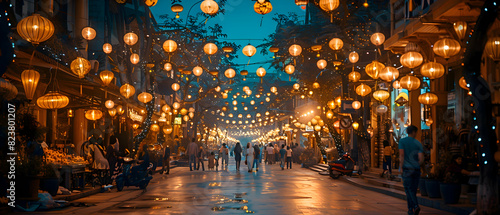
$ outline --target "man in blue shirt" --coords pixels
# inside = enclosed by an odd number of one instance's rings
[[[281,156],[280,158],[281,162],[281,167],[283,171],[284,169],[286,155],[286,151],[287,152],[285,148],[285,144],[282,144],[281,148],[279,152]]]
[[[421,143],[415,139],[418,129],[415,125],[411,125],[406,129],[408,136],[400,140],[399,143],[400,163],[402,164],[399,169],[402,174],[403,182],[404,187],[407,198],[408,210],[408,214],[414,215],[412,214],[418,215],[420,211],[416,195],[417,190],[419,182],[420,174],[420,166],[423,162],[423,147]]]

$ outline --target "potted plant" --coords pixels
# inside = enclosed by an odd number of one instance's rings
[[[56,196],[59,186],[59,178],[57,174],[56,168],[53,164],[47,163],[45,163],[42,167],[42,177],[40,181],[40,189],[46,191],[52,195],[52,196]]]
[[[443,182],[440,183],[440,188],[441,196],[442,196],[445,203],[446,204],[454,204],[459,202],[461,190],[461,185],[459,182],[458,177],[450,172],[447,172]]]

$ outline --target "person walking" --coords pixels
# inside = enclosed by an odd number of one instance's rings
[[[254,148],[250,146],[252,145],[249,143],[247,143],[246,152],[246,163],[248,167],[248,172],[252,172],[252,168],[254,160]]]
[[[219,151],[221,155],[222,160],[221,165],[222,163],[222,168],[223,168],[228,165],[228,149],[225,143],[224,143],[220,149],[220,151]]]
[[[390,178],[392,174],[392,163],[391,165],[392,157],[392,148],[387,140],[384,140],[383,142],[384,148],[384,152],[383,167],[383,171],[380,176],[381,177],[383,177],[386,172],[387,170],[388,172],[388,177]]]
[[[258,170],[258,166],[260,158],[260,149],[258,145],[258,143],[257,143],[253,146],[254,150],[254,161],[252,166],[256,169],[257,172]]]
[[[197,156],[197,170],[199,170],[200,166],[201,163],[202,171],[204,171],[204,162],[205,152],[202,146],[200,146],[199,149]]]
[[[216,159],[215,157],[215,153],[213,151],[209,154],[211,155],[208,155],[208,170],[213,170],[215,166]]]
[[[268,155],[267,160],[268,164],[271,165],[274,163],[274,149],[271,143],[270,143],[267,148],[267,157]]]
[[[108,160],[109,168],[109,177],[108,184],[111,184],[115,171],[116,167],[116,164],[118,160],[118,152],[116,146],[117,141],[118,143],[118,139],[114,136],[116,135],[111,135],[110,138],[110,143],[108,147],[106,149],[106,159]]]
[[[286,156],[287,170],[288,168],[292,169],[292,150],[290,146],[287,146],[287,152]]]
[[[240,170],[241,158],[242,148],[239,142],[237,142],[235,146],[233,152],[234,150],[234,155],[236,163],[236,170],[238,171]]]
[[[400,161],[402,164],[399,168],[400,172],[402,172],[403,184],[406,195],[407,196],[408,214],[413,215],[413,214],[418,215],[420,211],[416,194],[419,182],[420,174],[420,166],[423,162],[424,159],[423,154],[423,147],[421,143],[415,139],[418,129],[415,125],[410,125],[406,130],[408,137],[403,138],[399,141],[399,145]]]
[[[192,142],[189,145],[187,149],[187,154],[189,157],[189,165],[190,171],[193,171],[193,167],[196,171],[196,157],[198,153],[198,146],[195,141],[197,140],[194,138],[192,138]],[[194,165],[192,168],[192,164]]]
[[[164,153],[162,165],[162,169],[161,174],[169,174],[170,166],[170,156],[171,152],[170,147],[169,145],[165,145],[164,149]],[[166,166],[166,171],[165,169]]]
[[[275,160],[273,161],[277,162],[280,161],[280,148],[278,144],[275,144],[274,147]]]
[[[287,152],[285,148],[285,144],[282,144],[281,149],[279,151],[280,159],[281,163],[280,161],[280,165],[282,169],[283,171],[284,169],[286,154]]]

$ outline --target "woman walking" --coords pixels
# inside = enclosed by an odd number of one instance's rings
[[[380,176],[380,177],[384,177],[384,175],[388,170],[388,177],[391,177],[392,173],[392,148],[387,140],[384,140],[383,142],[384,148],[384,152],[383,167],[383,171]]]
[[[292,150],[289,145],[288,147],[287,145],[286,158],[286,163],[287,169],[290,168],[291,170],[292,166]]]
[[[248,172],[252,172],[252,168],[254,160],[254,150],[250,143],[247,143],[246,154],[246,163],[248,167]]]
[[[235,147],[234,148],[234,155],[236,163],[236,170],[239,171],[240,169],[241,156],[242,150],[241,146],[239,142],[237,142]]]

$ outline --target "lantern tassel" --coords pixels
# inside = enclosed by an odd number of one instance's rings
[[[291,81],[291,75],[289,75],[289,81]]]
[[[330,22],[333,23],[333,13],[330,14],[331,18]]]

